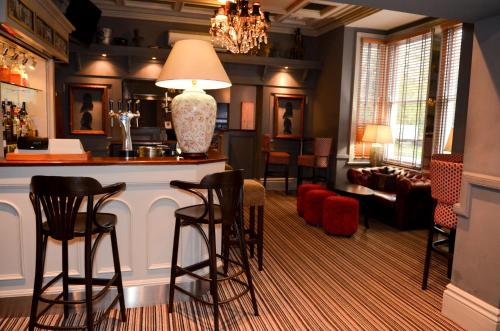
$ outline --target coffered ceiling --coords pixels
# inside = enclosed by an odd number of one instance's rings
[[[272,23],[271,32],[288,33],[293,33],[296,28],[301,28],[303,35],[317,36],[342,25],[346,25],[375,13],[380,10],[355,5],[345,4],[324,0],[260,0],[262,10],[269,11]],[[183,23],[208,26],[210,17],[221,4],[219,0],[189,0],[185,1],[173,0],[95,0],[93,1],[103,12],[103,16]]]

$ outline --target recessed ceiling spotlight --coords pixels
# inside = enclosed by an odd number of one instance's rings
[[[284,69],[287,70],[290,68],[287,66],[285,66]]]
[[[106,53],[102,53],[101,56],[103,57],[107,57],[107,54]]]
[[[157,57],[154,56],[150,59],[154,60],[157,60]]]

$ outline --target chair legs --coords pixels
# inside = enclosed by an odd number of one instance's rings
[[[426,252],[424,266],[422,285],[422,290],[426,290],[427,288],[428,276],[429,272],[431,255],[432,251],[432,245],[434,234],[434,223],[433,223],[430,228],[429,230],[426,248]]]
[[[115,273],[117,277],[114,284],[117,288],[119,300],[121,319],[124,323],[126,320],[126,312],[124,294],[122,279],[120,263],[119,256],[117,238],[115,229],[113,229],[110,234],[112,249],[114,268]]]
[[[255,229],[255,206],[250,206],[249,211],[249,227],[248,231],[250,238],[250,245],[249,243],[250,251],[250,258],[253,258],[255,249],[254,248],[256,241],[257,247],[257,255],[259,272],[263,270],[263,250],[264,212],[264,206],[258,206],[257,215],[257,229]]]
[[[187,267],[182,267],[178,266],[177,261],[180,232],[182,224],[182,220],[176,217],[172,257],[168,309],[169,313],[173,313],[173,307],[175,292],[176,289],[190,296],[196,300],[212,304],[214,317],[214,329],[219,331],[219,321],[220,317],[219,306],[221,304],[218,289],[218,279],[217,258],[222,257],[224,264],[224,273],[227,278],[223,280],[230,280],[231,276],[227,277],[228,267],[227,261],[235,262],[229,259],[229,248],[230,244],[229,235],[231,228],[222,230],[222,234],[226,241],[222,243],[222,254],[217,256],[215,224],[208,224],[208,240],[205,238],[209,254],[208,261],[204,261]],[[210,282],[210,293],[212,297],[212,302],[207,302],[180,288],[175,285],[176,277],[187,273],[193,276],[192,272],[207,266],[209,267],[209,274],[208,278],[200,276],[196,277]],[[247,253],[246,252],[246,245],[244,237],[243,218],[238,216],[238,220],[233,229],[236,235],[241,256],[241,265],[247,279],[247,284],[250,294],[255,315],[258,316],[258,310]],[[224,303],[232,301],[232,299],[225,299]],[[243,284],[240,280],[236,280],[238,283]],[[238,298],[241,294],[234,297],[234,299]]]
[[[175,285],[177,270],[178,249],[179,243],[180,231],[181,223],[180,225],[181,220],[178,218],[176,218],[174,234],[173,250],[172,254],[171,267],[171,273],[169,289],[169,297],[168,312],[171,313],[173,312],[173,305],[174,299]]]
[[[63,287],[62,293],[55,300],[62,296],[63,302],[55,302],[46,307],[38,314],[38,304],[42,295],[44,267],[48,237],[44,235],[42,240],[37,238],[36,249],[36,261],[34,286],[28,330],[35,330],[35,327],[40,327],[37,325],[38,315],[44,313],[55,303],[59,303],[63,305],[64,317],[65,321],[69,316],[69,306],[71,303],[69,296],[69,285],[74,284],[85,285],[85,304],[86,312],[85,328],[93,331],[95,322],[93,318],[93,285],[95,281],[92,276],[92,270],[93,258],[98,240],[92,246],[92,237],[85,238],[85,248],[84,259],[85,273],[84,278],[77,278],[69,277],[68,256],[68,241],[62,240],[62,271],[60,275]],[[124,295],[116,234],[116,230],[114,228],[110,233],[114,267],[116,278],[112,285],[117,287],[119,303],[120,305],[121,321],[126,321],[126,313]],[[62,326],[57,329],[74,329],[79,327],[66,327]]]
[[[422,282],[422,290],[426,290],[427,288],[430,265],[432,251],[439,253],[446,256],[447,260],[447,277],[451,278],[452,267],[453,261],[454,245],[456,229],[451,229],[449,234],[444,234],[444,231],[438,228],[437,229],[433,222],[429,231],[427,241]],[[436,232],[444,235],[449,238],[434,241],[434,235]],[[448,246],[448,251],[446,252],[439,250],[438,246],[446,243]]]
[[[40,293],[42,289],[43,282],[44,264],[47,242],[47,237],[43,236],[43,238],[37,238],[36,243],[36,260],[35,271],[34,288],[33,292],[31,308],[29,324],[28,331],[33,331],[37,320],[38,310],[38,305]]]

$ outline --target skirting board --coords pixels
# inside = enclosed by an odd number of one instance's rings
[[[269,178],[268,176],[267,181],[266,189],[268,190],[285,191],[285,178],[275,177]],[[288,182],[289,184],[289,190],[291,191],[296,190],[296,178],[289,178]],[[261,178],[260,181],[263,185],[264,183],[264,178]]]
[[[500,331],[500,309],[489,304],[468,293],[452,284],[448,284],[443,296],[443,300],[442,313],[449,318],[467,330],[476,331]]]

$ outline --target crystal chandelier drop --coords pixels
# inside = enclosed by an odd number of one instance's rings
[[[228,1],[216,11],[211,20],[210,32],[214,46],[228,49],[231,53],[247,53],[255,47],[260,48],[262,43],[268,44],[268,31],[270,27],[269,13],[261,11],[260,2],[254,2],[250,5],[248,0],[236,0],[234,1]]]

